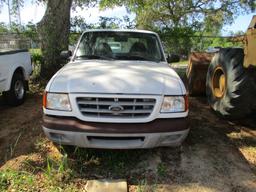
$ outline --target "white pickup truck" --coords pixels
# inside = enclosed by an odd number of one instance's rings
[[[0,93],[2,93],[5,101],[6,101],[6,103],[12,106],[16,106],[21,104],[24,102],[26,94],[26,90],[28,90],[28,83],[29,77],[32,72],[31,57],[27,50],[16,50],[6,51],[0,50]]]
[[[49,82],[45,90],[43,101],[43,129],[47,137],[54,142],[65,146],[70,145],[89,148],[109,148],[113,149],[150,148],[161,146],[173,146],[180,145],[187,135],[189,131],[188,114],[188,99],[185,88],[181,79],[176,73],[168,64],[164,54],[160,39],[157,34],[149,31],[135,30],[91,30],[83,33],[73,54],[70,62],[57,72]],[[62,55],[68,57],[71,52],[63,52]],[[118,43],[118,50],[116,46]]]

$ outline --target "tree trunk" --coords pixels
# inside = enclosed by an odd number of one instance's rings
[[[72,0],[47,0],[47,8],[44,16],[40,22],[38,23],[38,27],[39,35],[41,43],[42,53],[44,61],[41,67],[41,78],[49,79],[61,66],[60,55],[60,51],[68,49],[68,44],[70,25],[70,11],[72,3]]]

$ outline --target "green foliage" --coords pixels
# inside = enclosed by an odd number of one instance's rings
[[[38,65],[42,64],[43,62],[42,52],[41,49],[30,49],[29,51],[31,55],[31,57],[33,64]]]
[[[80,33],[88,29],[92,29],[96,26],[93,24],[88,24],[86,20],[83,17],[79,16],[74,16],[76,17],[72,17],[70,23],[70,32],[73,33]]]
[[[208,0],[149,0],[145,1],[141,0],[101,0],[100,3],[101,7],[111,7],[123,5],[127,6],[128,9],[136,14],[137,25],[145,27],[150,26],[157,26],[160,28],[164,26],[167,27],[184,27],[188,26],[199,27],[205,29],[210,26],[219,28],[224,23],[231,23],[235,17],[243,13],[247,13],[250,11],[254,10],[256,6],[256,2],[252,0],[235,1],[231,0],[222,1]],[[218,25],[211,25],[216,24]]]
[[[79,37],[81,36],[82,32],[78,33],[80,32],[72,32],[74,33],[70,33],[69,36],[69,45],[75,46],[78,41]]]
[[[22,31],[26,37],[27,37],[35,41],[38,41],[38,36],[37,31],[36,24],[34,24],[31,22],[28,23],[28,24],[24,26]]]
[[[97,4],[98,0],[72,0],[72,9],[75,10],[76,10],[77,7],[84,9],[84,8],[93,7]],[[48,0],[43,0],[46,1]]]
[[[240,42],[232,41],[231,39],[223,38],[213,38],[208,47],[220,47],[224,48],[231,47],[241,47],[243,46],[242,42]]]
[[[99,17],[99,21],[95,23],[87,23],[86,19],[80,16],[76,16],[72,18],[71,19],[71,33],[81,33],[86,30],[91,29],[110,29],[125,28],[132,29],[130,28],[135,28],[135,24],[133,20],[132,20],[127,16],[122,17],[124,18],[114,17],[105,17],[101,16]]]
[[[46,170],[45,168],[44,172],[46,176],[49,180],[50,181],[66,181],[72,176],[72,172],[68,165],[68,163],[67,154],[65,154],[60,158],[62,159],[56,160],[52,158],[48,157],[47,157],[46,161],[47,165]]]
[[[157,188],[157,184],[156,182],[158,181],[154,181],[154,182],[153,186],[150,181],[148,182],[146,178],[141,180],[140,180],[137,187],[136,192],[154,192],[158,191]]]
[[[192,46],[193,46],[191,37],[194,33],[194,32],[191,28],[187,27],[179,27],[175,28],[166,28],[159,31],[157,32],[159,33],[161,38],[163,41],[164,46],[167,53],[178,53],[182,55],[187,55],[190,51]]]
[[[71,28],[70,30],[71,32],[69,36],[69,44],[71,45],[75,45],[77,42],[80,36],[85,30],[92,29],[114,29],[125,28],[130,29],[135,28],[135,24],[133,20],[132,20],[127,16],[122,17],[124,18],[112,17],[105,17],[101,16],[99,17],[99,21],[95,23],[87,23],[87,22],[83,17],[79,16],[74,16],[76,17],[71,18]]]
[[[7,33],[8,31],[8,29],[5,23],[1,22],[0,25],[0,33]]]
[[[12,191],[31,191],[34,189],[34,185],[33,185],[35,180],[34,176],[30,173],[23,171],[18,171],[7,169],[8,170],[4,170],[0,171],[0,191],[9,191],[8,189],[12,188]]]
[[[15,23],[12,23],[11,26],[7,26],[5,23],[1,22],[0,25],[0,33],[15,33],[28,38],[34,41],[38,41],[38,37],[36,24],[34,24],[31,22],[25,25],[21,25],[21,26]]]
[[[206,0],[146,0],[148,1],[140,0],[101,0],[100,5],[102,8],[118,6],[125,6],[132,12],[136,14],[136,26],[137,28],[153,30],[159,33],[164,43],[167,52],[171,52],[178,53],[182,55],[187,55],[192,49],[197,50],[204,50],[210,46],[221,46],[225,47],[233,45],[231,41],[215,38],[200,38],[200,36],[210,35],[211,36],[219,36],[223,25],[232,23],[237,16],[244,13],[248,13],[256,9],[256,2],[252,0],[235,1],[231,0],[224,1]]]
[[[112,29],[119,28],[120,25],[122,21],[120,18],[114,17],[104,17],[100,16],[99,21],[99,28],[106,29]]]
[[[41,49],[30,49],[29,51],[31,55],[32,62],[33,68],[34,66],[32,77],[33,80],[35,80],[39,78],[41,69],[41,65],[43,64],[43,58]]]
[[[60,159],[55,159],[49,156],[45,157],[46,163],[46,167],[41,166],[36,168],[35,165],[32,161],[27,160],[23,162],[23,169],[29,169],[28,171],[24,171],[11,169],[0,170],[0,191],[30,191],[81,191],[70,182],[74,178],[72,170],[69,167],[68,162],[67,155],[63,155]]]
[[[164,178],[162,177],[166,177],[167,173],[167,168],[165,164],[161,163],[159,165],[158,163],[157,170],[158,176]]]
[[[212,38],[210,33],[206,34],[205,33],[206,37],[202,36],[200,33],[196,32],[194,37],[190,38],[192,39],[192,45],[193,43],[192,50],[195,51],[204,51],[208,49],[209,48],[220,47],[224,48],[231,47],[243,47],[243,43],[241,41],[237,41],[232,38],[233,37],[243,35],[245,34],[241,32],[235,33],[230,33],[229,37],[218,37],[218,34],[215,38],[213,34]],[[208,35],[209,37],[206,36]]]

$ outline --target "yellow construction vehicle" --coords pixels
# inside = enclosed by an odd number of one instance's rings
[[[242,41],[245,47],[241,48],[222,48],[215,53],[203,53],[195,52],[191,54],[187,71],[188,85],[189,93],[192,95],[197,95],[206,94],[209,105],[219,114],[230,119],[242,118],[252,113],[256,108],[256,15],[254,15],[245,35],[231,39],[234,41]]]

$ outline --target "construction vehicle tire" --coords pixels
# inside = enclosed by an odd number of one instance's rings
[[[226,48],[220,50],[213,58],[209,67],[206,79],[206,95],[209,103],[213,110],[223,117],[230,119],[237,119],[242,118],[251,113],[252,111],[256,94],[256,86],[255,80],[251,74],[250,75],[250,70],[243,67],[244,53],[243,49],[239,48]]]

